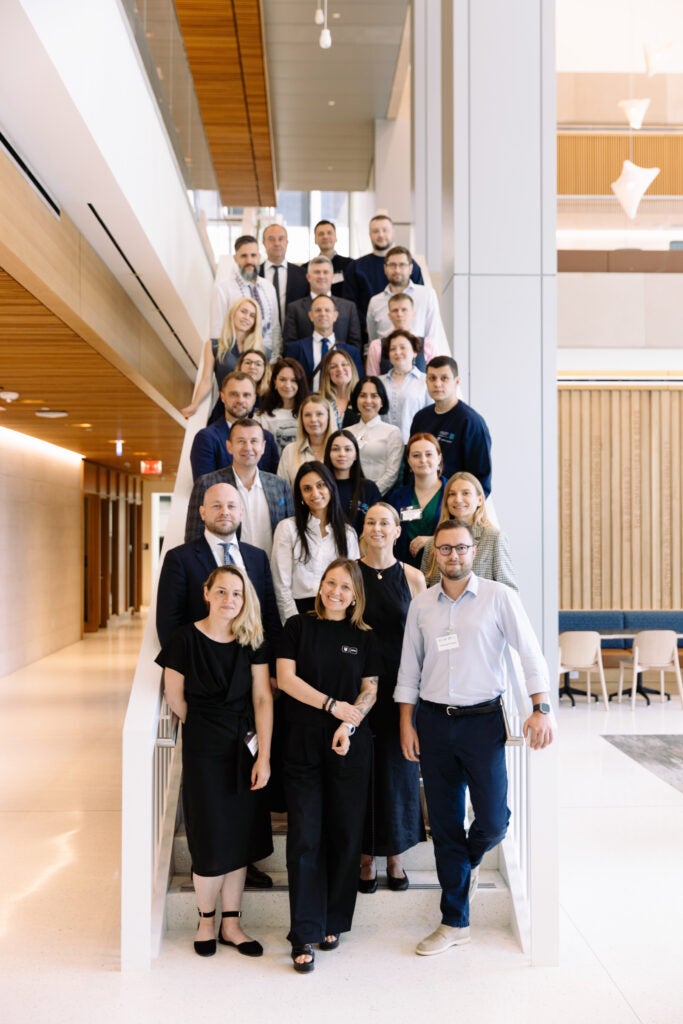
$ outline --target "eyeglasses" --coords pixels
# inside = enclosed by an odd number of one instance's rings
[[[396,269],[408,269],[410,265],[408,262],[404,262],[398,263],[394,262],[390,262],[386,264],[387,269],[393,270]]]
[[[472,544],[468,545],[464,544],[452,545],[439,545],[436,549],[441,556],[448,557],[454,551],[458,556],[462,556],[466,555],[468,551],[477,545]]]

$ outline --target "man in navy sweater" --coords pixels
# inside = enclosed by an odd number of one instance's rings
[[[491,489],[491,440],[489,430],[482,416],[458,398],[459,379],[457,362],[451,356],[435,356],[427,365],[427,390],[434,403],[421,410],[415,415],[411,427],[411,436],[416,433],[430,433],[439,440],[443,456],[443,473],[447,478],[459,471],[468,471],[478,478],[487,498]]]

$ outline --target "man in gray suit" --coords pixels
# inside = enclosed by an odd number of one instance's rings
[[[312,259],[308,265],[307,278],[311,291],[310,295],[289,303],[283,330],[284,343],[296,342],[311,335],[311,323],[308,315],[314,298],[319,295],[331,296],[332,281],[334,273],[332,261],[326,256],[320,255]],[[332,297],[339,314],[335,324],[335,334],[337,341],[356,348],[360,348],[361,332],[357,310],[354,303],[345,299]],[[288,355],[285,347],[284,356]]]
[[[273,531],[281,520],[295,515],[291,490],[285,481],[276,475],[258,470],[258,462],[266,448],[263,429],[256,420],[245,418],[234,422],[227,444],[227,449],[233,460],[231,466],[200,476],[195,483],[189,500],[185,532],[185,542],[191,541],[202,535],[204,527],[200,512],[206,489],[217,483],[228,483],[236,487],[240,495],[245,511],[241,526],[240,540],[265,551],[270,557]]]

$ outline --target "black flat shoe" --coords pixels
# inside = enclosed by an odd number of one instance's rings
[[[273,880],[266,872],[262,871],[252,864],[248,864],[246,872],[245,888],[258,889],[269,889],[273,887]]]
[[[392,891],[406,891],[409,887],[409,880],[407,875],[404,870],[404,873],[402,877],[393,876],[387,872],[387,882],[388,888]]]
[[[330,951],[335,949],[339,946],[340,940],[340,936],[341,935],[337,934],[329,933],[334,935],[331,939],[325,939],[319,943],[319,949],[322,951]]]
[[[298,946],[293,946],[291,952],[291,957],[293,962],[293,966],[296,971],[300,973],[309,973],[313,971],[315,966],[315,953],[310,943]],[[311,956],[311,960],[307,962],[297,963],[295,958],[305,955]]]
[[[375,873],[375,877],[371,879],[367,879],[359,878],[358,885],[358,889],[359,893],[370,894],[377,892],[378,884],[377,876]]]
[[[197,955],[204,957],[214,956],[216,952],[216,939],[200,940],[194,940],[194,949]],[[198,911],[200,918],[211,918],[215,917],[215,909],[211,912],[205,913]]]
[[[223,945],[234,947],[241,954],[250,957],[258,957],[262,956],[264,951],[262,946],[257,940],[246,940],[240,943],[235,943],[224,938],[222,934],[222,924],[218,934],[218,942]],[[241,917],[241,911],[228,911],[221,914],[222,918],[231,917]]]

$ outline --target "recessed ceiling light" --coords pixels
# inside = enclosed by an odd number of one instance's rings
[[[15,391],[8,390],[0,391],[0,398],[6,402],[10,403],[19,398],[19,393]]]
[[[339,19],[341,18],[341,14],[338,12],[333,12],[332,17],[334,19]]]
[[[328,100],[328,106],[333,107],[336,105],[336,101],[332,99],[330,100]]]
[[[328,171],[332,171],[333,170],[333,166],[332,165],[328,165],[327,168]]]
[[[92,425],[91,423],[83,422],[85,423],[71,424],[75,428],[87,429],[86,430],[92,429]]]
[[[61,410],[53,410],[46,407],[35,412],[36,417],[52,419],[63,418],[68,417],[68,412]]]

